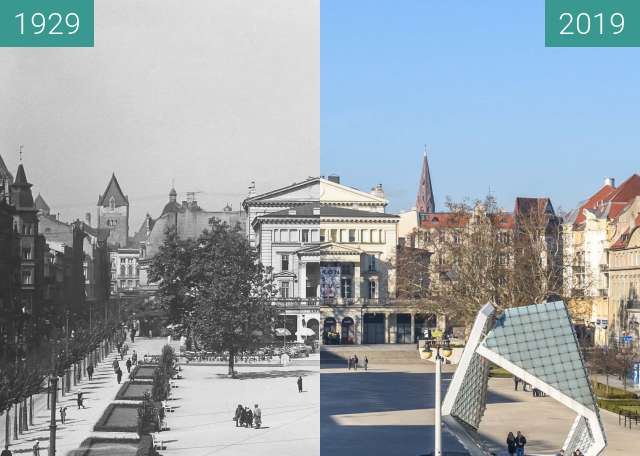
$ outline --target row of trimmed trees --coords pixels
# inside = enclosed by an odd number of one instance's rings
[[[277,313],[272,301],[277,293],[269,271],[260,263],[257,251],[253,248],[239,226],[230,226],[212,217],[208,228],[196,239],[181,239],[174,228],[167,229],[164,243],[150,265],[150,279],[159,283],[159,295],[172,323],[183,325],[190,346],[215,352],[227,352],[229,356],[229,374],[234,375],[234,359],[236,355],[262,346],[274,336]]]
[[[33,423],[34,405],[34,396],[48,392],[47,405],[49,408],[51,396],[54,392],[49,390],[49,380],[53,374],[61,379],[59,391],[63,394],[68,393],[73,386],[86,375],[86,368],[101,361],[113,348],[116,338],[116,328],[113,323],[103,324],[90,328],[78,327],[69,334],[53,334],[25,353],[11,353],[5,352],[0,360],[0,414],[5,414],[5,445],[10,443],[12,429],[14,439],[18,439],[20,434],[28,430]]]

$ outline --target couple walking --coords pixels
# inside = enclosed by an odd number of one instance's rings
[[[516,436],[511,432],[509,432],[506,442],[509,455],[524,456],[525,454],[525,446],[527,442],[526,437],[520,432],[522,431],[518,431]]]
[[[348,370],[352,369],[357,370],[359,361],[359,359],[356,354],[353,354],[348,360]],[[363,365],[365,372],[368,368],[368,359],[366,355],[365,356]]]

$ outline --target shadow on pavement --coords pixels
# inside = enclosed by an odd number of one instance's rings
[[[281,378],[304,377],[315,373],[313,371],[305,370],[295,370],[291,371],[277,370],[272,370],[270,371],[246,372],[240,372],[236,374],[235,379],[241,380],[258,379]],[[207,377],[210,378],[231,378],[226,374],[216,374],[216,377]]]

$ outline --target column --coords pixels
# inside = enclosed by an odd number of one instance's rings
[[[354,265],[353,285],[353,295],[356,300],[360,298],[361,296],[361,282],[360,267],[360,263],[356,262]]]
[[[302,315],[298,313],[297,317],[296,332],[296,336],[297,342],[304,342],[304,340],[302,336],[301,337],[300,332],[303,326],[302,323]]]
[[[299,292],[298,296],[301,298],[306,298],[306,291],[307,273],[306,269],[307,263],[301,262],[301,260],[298,264],[298,282]]]
[[[385,343],[390,343],[389,330],[389,314],[387,313],[384,314],[385,330]]]
[[[411,315],[411,343],[414,343],[415,341],[415,314],[413,313],[409,314]]]

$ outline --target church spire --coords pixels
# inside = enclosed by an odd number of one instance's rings
[[[418,189],[416,203],[416,208],[419,213],[431,213],[435,212],[435,204],[432,187],[428,160],[427,155],[427,148],[425,144],[425,148],[423,158],[422,172]]]

